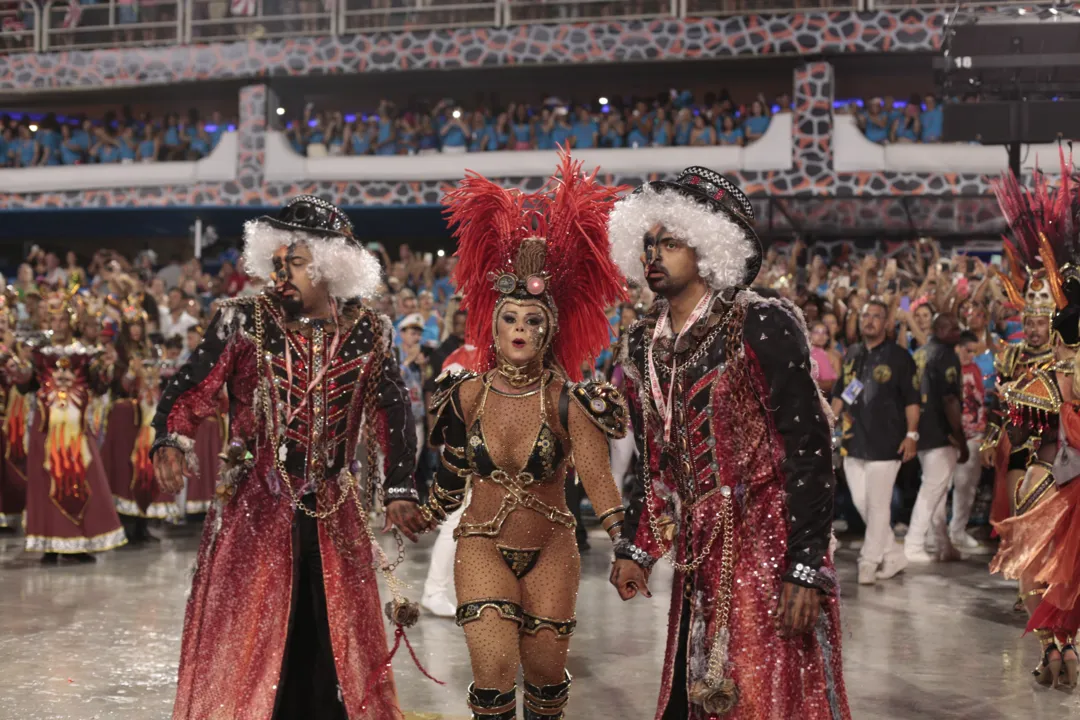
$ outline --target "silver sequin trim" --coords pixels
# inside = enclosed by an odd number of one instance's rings
[[[123,528],[121,527],[111,532],[93,537],[60,538],[28,535],[25,542],[25,551],[31,552],[69,554],[103,552],[125,545],[127,541]]]

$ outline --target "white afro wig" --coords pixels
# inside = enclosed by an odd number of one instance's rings
[[[661,224],[675,237],[696,250],[698,256],[700,273],[709,285],[716,290],[747,284],[748,267],[761,251],[756,239],[750,236],[750,232],[725,212],[711,210],[710,206],[674,189],[657,190],[653,185],[646,185],[617,203],[610,214],[609,231],[612,258],[628,279],[644,285],[646,281],[640,258],[644,250],[643,238],[654,225]]]
[[[331,296],[343,299],[374,297],[382,280],[381,266],[375,256],[345,236],[325,235],[276,227],[260,217],[245,223],[243,259],[248,273],[272,283],[273,264],[272,255],[282,245],[303,244],[312,252],[313,262],[309,267],[312,281],[327,281]]]

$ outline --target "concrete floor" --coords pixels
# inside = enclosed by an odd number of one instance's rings
[[[194,527],[171,532],[159,548],[110,552],[94,566],[41,567],[36,556],[23,556],[18,538],[0,536],[0,720],[161,720],[170,716],[189,569],[198,543]],[[1014,588],[987,575],[984,562],[972,561],[910,571],[896,580],[865,589],[854,584],[854,553],[841,550],[840,561],[844,590],[845,671],[854,718],[880,720],[955,719],[990,720],[1019,718],[1038,720],[1080,717],[1080,695],[1035,688],[1029,674],[1039,655],[1035,639],[1020,637],[1024,619],[1011,611]],[[594,549],[584,557],[577,632],[572,642],[569,667],[576,680],[568,712],[570,718],[647,720],[653,716],[666,621],[671,570],[659,569],[652,585],[654,599],[622,604],[606,582],[609,559],[604,535],[594,534]],[[451,621],[426,616],[409,635],[429,671],[447,683],[443,688],[421,677],[404,654],[394,662],[403,708],[411,712],[410,720],[459,720],[467,716],[463,699],[471,675],[461,632]],[[429,538],[411,552],[402,574],[418,597],[428,558]]]

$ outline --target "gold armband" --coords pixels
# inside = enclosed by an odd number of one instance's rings
[[[1001,440],[1003,432],[1002,425],[988,425],[986,434],[980,448],[980,452],[995,449],[999,444]]]

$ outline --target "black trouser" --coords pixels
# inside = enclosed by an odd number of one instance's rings
[[[682,608],[678,642],[678,648],[674,665],[670,697],[663,716],[663,720],[686,720],[689,716],[689,705],[687,693],[687,669],[689,661],[688,650],[688,639],[691,617],[691,605],[689,600],[684,597]],[[675,591],[683,591],[681,587]]]
[[[318,533],[318,521],[296,510],[293,532],[293,598],[288,635],[273,720],[348,720],[345,708],[339,697],[338,683],[331,644]],[[315,497],[309,494],[302,499],[309,508],[315,509]]]

